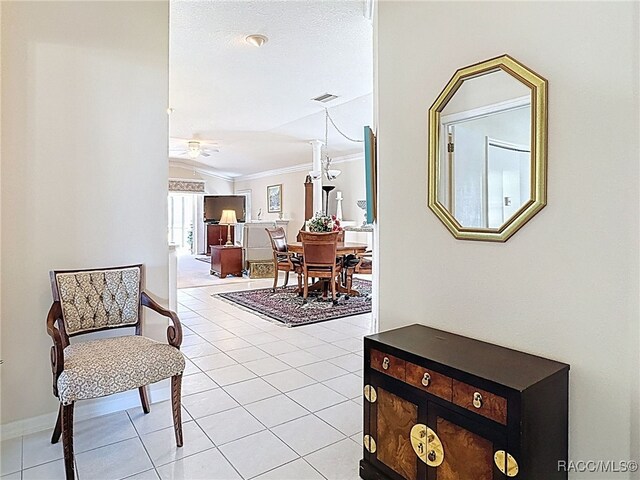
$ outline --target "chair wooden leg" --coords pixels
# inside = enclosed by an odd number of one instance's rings
[[[287,286],[288,285],[289,277],[289,273],[291,272],[287,271],[286,270],[285,277],[285,281],[283,287],[283,288]]]
[[[73,420],[74,404],[61,406],[62,419],[61,424],[64,458],[65,472],[66,480],[74,480],[74,461],[73,438]]]
[[[183,439],[181,415],[181,392],[182,374],[171,377],[171,388],[172,396],[171,394],[172,403],[173,419],[176,442],[177,447],[183,447]]]
[[[150,406],[148,397],[147,392],[147,387],[145,386],[141,386],[143,387],[139,387],[139,393],[143,410],[146,415],[150,412]]]
[[[62,429],[62,416],[63,408],[61,403],[60,406],[57,419],[51,439],[51,443],[54,444],[58,443],[59,440],[61,435]]]
[[[349,298],[349,292],[351,291],[353,276],[353,271],[351,271],[347,270],[346,275],[346,280],[345,285],[347,292],[345,296],[345,297],[348,301]]]
[[[275,293],[277,286],[279,271],[277,267],[275,267],[274,282],[272,289],[272,293],[273,291]]]
[[[330,281],[331,283],[331,290],[333,306],[337,304],[336,293],[336,287],[337,275],[333,275],[333,276]]]
[[[297,275],[298,285],[298,292],[299,296],[302,296],[302,276],[299,272]]]
[[[303,300],[303,304],[307,303],[308,293],[308,277],[306,273],[304,275],[304,279]]]

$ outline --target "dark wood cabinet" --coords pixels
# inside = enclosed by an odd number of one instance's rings
[[[224,245],[227,240],[227,225],[213,224],[206,224],[206,238],[207,242],[206,251],[210,253],[210,247],[215,246]],[[230,238],[232,243],[235,243],[235,239],[234,236],[235,230],[234,226],[231,226],[230,231]]]
[[[568,365],[420,325],[413,325],[365,337],[363,459],[360,464],[360,476],[367,480],[494,480],[512,478],[523,480],[558,480],[567,478],[567,473],[558,469],[558,461],[566,461],[568,454]]]
[[[236,246],[225,246],[215,245],[210,247],[211,255],[211,268],[210,272],[212,275],[216,273],[222,278],[224,278],[228,275],[242,276],[242,247]]]

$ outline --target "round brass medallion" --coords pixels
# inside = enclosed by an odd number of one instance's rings
[[[507,477],[514,477],[518,475],[519,469],[518,464],[514,457],[503,450],[498,450],[494,455],[494,461],[497,467],[502,473],[507,475]]]
[[[412,446],[416,454],[423,462],[432,467],[437,467],[442,464],[444,457],[444,452],[442,444],[436,433],[424,424],[417,424],[412,427],[410,435]]]
[[[364,396],[368,402],[373,403],[375,403],[377,399],[377,393],[374,387],[370,385],[366,385],[364,388]]]
[[[365,435],[363,439],[363,443],[366,449],[371,453],[375,453],[376,451],[376,443],[374,439],[369,435]]]

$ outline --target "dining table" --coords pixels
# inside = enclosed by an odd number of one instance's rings
[[[367,251],[368,245],[363,243],[349,242],[338,242],[337,245],[336,253],[338,257],[345,257],[348,255],[353,255],[365,253]],[[349,296],[358,296],[361,294],[355,288],[347,289],[345,285],[337,282],[337,291]],[[302,242],[287,242],[288,251],[290,252],[301,255],[303,254],[303,246]],[[321,280],[315,283],[309,287],[309,290],[321,290],[326,283]]]

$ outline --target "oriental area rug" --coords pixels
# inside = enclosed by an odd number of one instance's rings
[[[220,298],[243,308],[259,316],[281,322],[290,327],[368,313],[371,313],[371,282],[367,280],[354,278],[352,287],[359,292],[361,296],[345,298],[342,294],[338,300],[338,304],[334,306],[331,300],[324,301],[318,296],[309,295],[308,303],[304,305],[302,297],[297,294],[295,285],[278,289],[273,294],[271,288],[214,294],[213,297]]]

